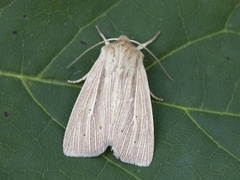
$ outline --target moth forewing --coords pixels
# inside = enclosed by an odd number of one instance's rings
[[[122,97],[124,103],[120,109],[120,114],[123,116],[117,116],[113,129],[113,135],[115,135],[113,142],[112,148],[116,157],[118,157],[123,161],[128,163],[135,164],[141,166],[148,166],[152,160],[153,155],[154,141],[153,123],[152,110],[147,79],[146,75],[145,70],[142,64],[138,64],[140,65],[136,70],[135,76],[132,77],[135,81],[135,86],[128,90],[133,93],[131,94],[135,97],[129,96]],[[132,82],[128,81],[127,86]],[[132,103],[129,103],[129,98]]]
[[[149,166],[153,158],[154,144],[154,134],[152,110],[149,87],[146,72],[143,63],[143,55],[140,51],[141,47],[136,48],[129,40],[126,36],[121,36],[113,43],[106,41],[97,60],[86,77],[86,80],[73,108],[65,133],[63,143],[63,150],[66,156],[87,157],[97,156],[104,152],[107,147],[111,145],[115,156],[124,162],[141,166]],[[155,38],[142,45],[145,46],[153,41]],[[84,80],[83,78],[76,81],[71,81],[74,83]],[[102,34],[100,35],[106,40]]]
[[[106,129],[105,125],[103,119],[105,119],[104,114],[100,111],[98,111],[99,107],[103,105],[101,101],[96,101],[97,96],[101,94],[99,91],[101,84],[99,83],[102,70],[104,62],[100,55],[100,59],[94,64],[87,77],[83,87],[78,97],[74,106],[65,132],[63,144],[63,148],[64,152],[67,156],[86,157],[97,156],[106,150],[107,142],[107,133],[105,133]],[[97,85],[99,88],[96,88]]]

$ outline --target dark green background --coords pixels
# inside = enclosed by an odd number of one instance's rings
[[[240,177],[240,0],[214,0],[208,1],[198,0],[118,0],[86,1],[68,0],[1,0],[0,5],[0,173],[1,179],[100,179],[236,179]],[[115,158],[109,148],[104,154],[96,158],[69,158],[63,155],[62,148],[62,143],[66,125],[74,103],[82,85],[73,85],[65,82],[69,79],[78,79],[87,73],[98,57],[100,47],[93,49],[70,68],[66,70],[66,66],[88,48],[102,40],[96,31],[95,25],[99,26],[107,38],[116,37],[122,34],[140,42],[144,42],[151,38],[157,31],[162,30],[161,36],[148,47],[159,59],[172,77],[173,81],[169,80],[151,56],[143,50],[145,57],[144,63],[147,70],[151,91],[158,97],[164,98],[164,102],[152,101],[155,127],[155,151],[153,161],[149,167],[145,168],[126,164]]]

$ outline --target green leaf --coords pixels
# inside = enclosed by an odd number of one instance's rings
[[[61,0],[49,1],[27,0],[17,1],[1,0],[0,5],[0,112],[0,179],[133,179],[238,179],[240,175],[240,29],[240,0],[205,1],[175,0],[177,1],[157,0],[150,1],[138,0],[67,1]],[[109,147],[101,156],[94,158],[72,158],[64,156],[62,150],[63,137],[70,113],[82,84],[77,85],[67,84],[68,79],[74,80],[82,77],[88,72],[100,53],[100,47],[89,52],[68,69],[65,68],[88,48],[102,40],[96,31],[95,25],[99,26],[102,31],[108,38],[117,37],[122,34],[126,35],[130,38],[140,42],[148,41],[157,31],[162,30],[161,36],[148,47],[159,59],[173,79],[169,80],[158,65],[148,53],[144,51],[145,57],[144,61],[147,72],[151,90],[157,97],[165,98],[163,102],[152,100],[153,108],[155,136],[155,151],[153,161],[149,167],[140,167],[123,163],[114,157]]]

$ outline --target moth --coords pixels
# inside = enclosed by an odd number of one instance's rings
[[[160,31],[151,39],[145,43],[141,44],[133,40],[129,40],[126,36],[122,35],[118,38],[106,39],[97,26],[97,29],[105,44],[101,49],[101,53],[91,69],[85,76],[78,80],[69,82],[74,83],[78,83],[85,80],[84,84],[74,106],[68,123],[66,129],[63,142],[63,151],[65,155],[75,157],[93,157],[102,154],[108,146],[111,146],[115,156],[124,162],[141,166],[149,166],[153,158],[154,148],[154,131],[152,109],[150,95],[160,100],[151,93],[149,87],[146,72],[143,63],[143,55],[140,50],[144,48],[158,37]],[[137,48],[130,42],[138,43]],[[110,40],[116,40],[111,43]]]

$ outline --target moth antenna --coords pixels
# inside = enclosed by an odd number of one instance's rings
[[[164,67],[159,61],[159,60],[150,50],[145,47],[144,49],[147,50],[149,54],[153,56],[156,61],[157,61],[159,65],[167,76],[170,80],[174,80],[172,78],[168,73]]]
[[[170,80],[173,80],[171,76],[168,74],[166,70],[163,66],[159,61],[159,60],[146,46],[152,42],[159,36],[160,32],[160,30],[154,37],[145,43],[142,44],[134,40],[130,40],[130,41],[139,45],[137,48],[140,50],[140,49],[144,49],[157,61],[159,65]]]
[[[109,41],[117,40],[117,38],[111,38],[109,39],[105,39],[102,41],[92,46],[86,50],[79,56],[71,63],[66,67],[66,69],[70,68],[75,62],[76,64],[77,59],[78,60],[89,51],[98,46],[104,43],[106,44],[107,41],[109,44]]]
[[[168,74],[166,70],[159,61],[157,57],[147,48],[145,47],[151,43],[160,35],[161,31],[159,31],[155,36],[146,42],[142,44],[134,40],[129,40],[132,42],[138,44],[137,49],[139,50],[144,49],[157,61],[159,65],[163,70],[164,72],[170,80],[173,80],[172,77]],[[110,41],[118,40],[118,38],[112,38],[106,39],[106,38],[100,30],[98,26],[96,24],[96,28],[101,37],[102,37],[103,41],[100,42],[96,44],[89,48],[85,51],[71,63],[66,67],[66,69],[70,68],[74,63],[89,51],[98,46],[104,43],[106,44],[104,45],[107,45],[111,42],[108,41]]]

